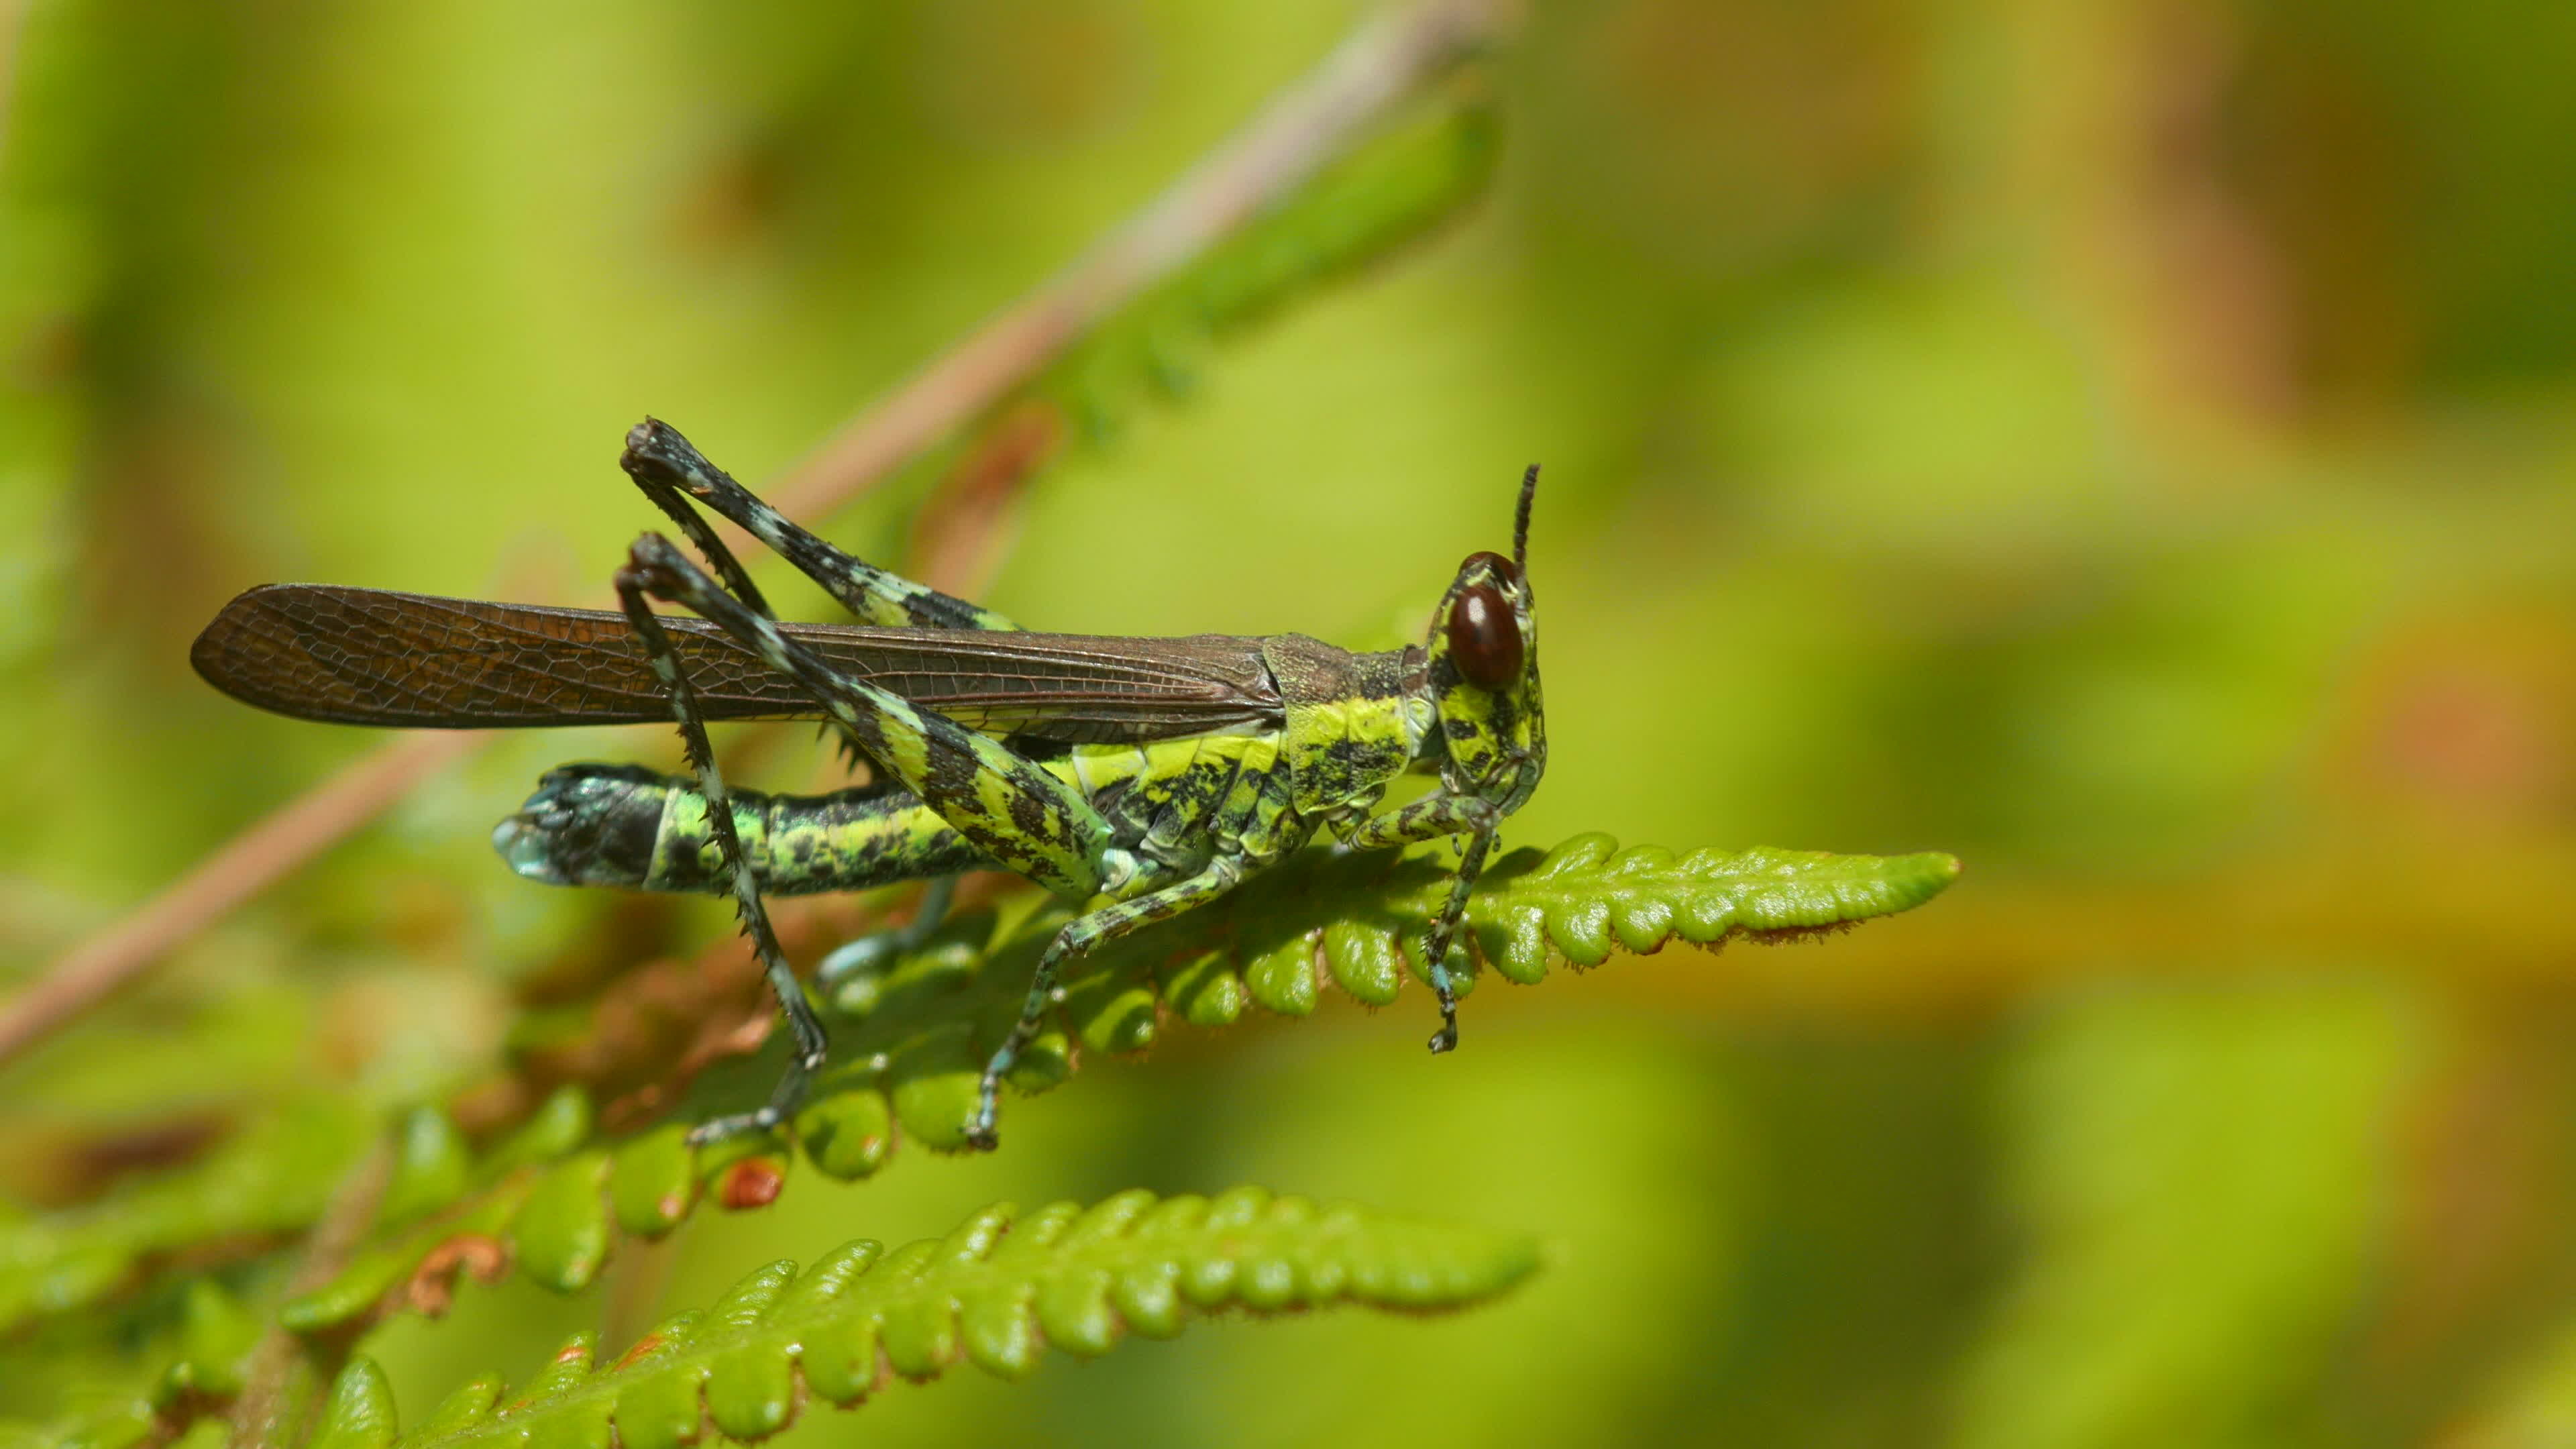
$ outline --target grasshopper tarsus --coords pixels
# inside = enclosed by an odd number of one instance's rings
[[[784,1120],[783,1113],[774,1106],[764,1106],[753,1111],[710,1119],[694,1126],[685,1136],[685,1143],[693,1149],[741,1137],[774,1134]]]
[[[685,1136],[686,1143],[694,1148],[747,1136],[771,1135],[780,1131],[803,1104],[813,1078],[829,1060],[828,1048],[819,1034],[810,1038],[799,1028],[799,1045],[769,1102],[756,1109],[710,1119],[694,1126]],[[784,1013],[792,1028],[798,1028],[798,1014],[792,1008]]]
[[[1436,1056],[1454,1051],[1458,1044],[1458,1031],[1455,988],[1445,965],[1445,952],[1435,957],[1431,977],[1443,1024],[1429,1039],[1428,1050]]]
[[[972,1150],[991,1151],[998,1149],[997,1098],[998,1082],[988,1073],[981,1083],[978,1110],[963,1133],[963,1145]]]
[[[789,1064],[765,1107],[698,1124],[692,1144],[784,1129],[827,1059],[825,1032],[771,929],[763,896],[874,888],[980,869],[1010,869],[1088,908],[1065,925],[1042,957],[1018,1021],[986,1064],[965,1145],[994,1148],[1000,1087],[1062,1000],[1057,978],[1098,945],[1215,900],[1304,845],[1327,823],[1348,849],[1377,849],[1468,836],[1428,953],[1443,1022],[1430,1050],[1455,1050],[1458,1013],[1446,954],[1498,823],[1531,797],[1545,766],[1544,728],[1526,551],[1536,469],[1521,480],[1510,557],[1478,552],[1461,563],[1417,647],[1359,655],[1301,635],[1145,639],[1043,633],[855,558],[770,509],[667,425],[651,419],[628,434],[622,466],[706,565],[658,533],[638,539],[616,572],[617,612],[535,608],[314,585],[269,586],[236,597],[198,639],[190,658],[207,680],[250,703],[307,719],[408,727],[477,728],[663,720],[680,726],[690,767],[682,776],[598,764],[559,768],[493,838],[515,872],[543,882],[731,895],[794,1039]],[[815,797],[729,789],[705,732],[709,720],[818,717],[872,766],[872,784]],[[781,623],[699,507],[740,526],[853,611],[857,626]],[[937,928],[947,891],[935,885],[908,926],[833,953],[819,983],[834,998],[873,999],[875,981]],[[1380,811],[1388,785],[1407,772],[1436,775],[1436,791]]]

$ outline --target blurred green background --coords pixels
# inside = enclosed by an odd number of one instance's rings
[[[871,1185],[798,1179],[773,1211],[695,1222],[586,1299],[507,1284],[377,1335],[407,1419],[474,1369],[531,1370],[562,1332],[707,1299],[759,1261],[942,1231],[980,1202],[1264,1185],[1549,1234],[1554,1268],[1503,1305],[1453,1320],[1220,1325],[1008,1387],[975,1375],[805,1423],[795,1442],[2194,1445],[2571,1442],[2576,1417],[2576,84],[2576,6],[2350,0],[1615,0],[1535,4],[1491,75],[1503,142],[1491,191],[1453,226],[1200,352],[1177,402],[1145,400],[1031,487],[989,601],[1036,626],[1094,632],[1304,631],[1357,645],[1412,631],[1463,552],[1501,545],[1519,467],[1548,465],[1532,546],[1551,706],[1551,776],[1507,837],[1959,853],[1969,874],[1927,909],[1813,947],[1670,953],[1473,1000],[1461,1054],[1425,1058],[1426,1001],[1192,1034],[1010,1107],[1007,1151],[972,1161],[911,1152]],[[186,644],[231,593],[280,578],[587,604],[649,512],[614,468],[622,431],[649,410],[755,486],[1137,206],[1328,50],[1362,8],[1132,0],[398,5],[71,0],[25,7],[0,169],[0,734],[13,826],[0,841],[0,950],[13,983],[376,738],[259,715],[199,683]],[[615,903],[515,881],[484,838],[549,763],[674,754],[664,729],[508,739],[186,948],[150,986],[0,1076],[0,1186],[24,1205],[79,1195],[76,1143],[103,1131],[231,1111],[315,1082],[390,1104],[450,1090],[495,1058],[517,984],[597,934]],[[897,554],[909,527],[901,488],[820,522],[860,551]],[[716,908],[677,915],[651,948],[685,952],[726,930]],[[820,760],[780,751],[762,782],[802,785]],[[143,1067],[175,1035],[230,1055]],[[816,596],[764,568],[782,606],[825,618]]]

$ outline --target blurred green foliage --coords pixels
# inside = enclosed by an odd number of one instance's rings
[[[1615,0],[1533,6],[1493,85],[1502,143],[1493,190],[1465,223],[1227,339],[1177,408],[1130,408],[1027,498],[991,603],[1042,627],[1138,632],[1301,630],[1355,645],[1413,635],[1452,560],[1500,540],[1519,467],[1549,465],[1532,547],[1550,684],[1551,776],[1513,835],[1958,852],[1976,868],[1937,908],[1812,948],[1664,956],[1536,993],[1480,992],[1462,1053],[1423,1058],[1418,1001],[1164,1042],[1011,1111],[1006,1152],[790,1192],[615,1261],[591,1297],[464,1287],[448,1324],[396,1319],[366,1342],[409,1416],[450,1386],[594,1328],[613,1346],[770,1259],[946,1231],[964,1204],[1257,1182],[1548,1235],[1563,1267],[1485,1312],[1431,1324],[1335,1320],[1193,1336],[1010,1388],[977,1377],[800,1425],[797,1440],[1422,1443],[2541,1444],[2565,1437],[2576,1392],[2576,909],[2576,286],[2576,90],[2564,82],[2576,11],[2542,2]],[[857,6],[180,6],[164,0],[48,0],[21,21],[0,168],[0,727],[19,826],[0,847],[0,966],[16,981],[372,739],[247,712],[192,678],[186,641],[241,586],[284,578],[587,603],[644,513],[612,466],[622,430],[650,410],[755,484],[1148,196],[1332,43],[1352,7],[1004,0]],[[0,1182],[16,1213],[79,1205],[306,1094],[373,1108],[439,1096],[498,1060],[516,1001],[722,936],[722,912],[531,889],[489,860],[484,834],[551,763],[671,754],[663,730],[510,739],[185,950],[146,988],[0,1075]],[[174,1362],[189,1318],[174,1285],[95,1331],[0,1343],[0,1415],[50,1415],[53,1389],[107,1356]],[[820,522],[860,552],[901,554],[909,488]],[[762,784],[802,785],[823,761],[779,751]],[[275,1301],[255,1262],[226,1287]]]
[[[342,1372],[314,1442],[318,1449],[489,1442],[556,1447],[615,1443],[649,1449],[699,1442],[708,1427],[732,1440],[760,1441],[797,1421],[809,1397],[850,1409],[898,1381],[925,1382],[964,1362],[1014,1381],[1035,1372],[1048,1348],[1095,1359],[1129,1335],[1170,1339],[1194,1316],[1234,1309],[1262,1317],[1350,1304],[1423,1315],[1493,1299],[1538,1268],[1538,1245],[1525,1237],[1403,1221],[1240,1187],[1209,1198],[1126,1192],[1088,1209],[1063,1201],[1023,1217],[1006,1204],[977,1213],[944,1238],[921,1240],[891,1252],[870,1239],[843,1245],[800,1274],[788,1260],[754,1271],[712,1305],[675,1314],[606,1366],[597,1363],[594,1334],[577,1334],[503,1404],[497,1375],[462,1386],[399,1442],[389,1382],[370,1359]]]

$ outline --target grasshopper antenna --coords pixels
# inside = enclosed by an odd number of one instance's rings
[[[1526,469],[1519,493],[1514,530],[1513,555],[1515,565],[1526,578],[1526,553],[1528,532],[1535,492],[1540,472],[1540,464],[1533,463]]]

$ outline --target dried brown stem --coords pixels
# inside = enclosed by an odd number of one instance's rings
[[[1065,270],[917,375],[885,403],[835,434],[776,487],[772,500],[791,515],[827,510],[974,419],[1096,323],[1197,256],[1328,163],[1373,121],[1493,35],[1501,15],[1496,0],[1430,0],[1365,24],[1297,84],[1280,94],[1250,125],[1219,147]]]
[[[233,838],[116,926],[87,938],[57,960],[39,981],[9,1001],[0,1014],[0,1061],[6,1061],[128,982],[168,950],[258,892],[281,875],[372,818],[421,779],[477,746],[476,735],[411,733],[365,755]]]
[[[1195,257],[1329,162],[1389,109],[1488,39],[1502,20],[1499,0],[1428,0],[1368,22],[1254,120],[1062,272],[991,321],[831,437],[770,491],[771,500],[791,516],[811,516],[849,501],[919,454],[990,411],[1100,320]],[[421,778],[479,747],[484,735],[410,737],[379,748],[226,844],[118,925],[80,942],[52,964],[42,979],[0,1008],[0,1062],[5,1062],[137,977],[173,948],[398,801]],[[942,543],[970,558],[984,550],[952,537]]]

